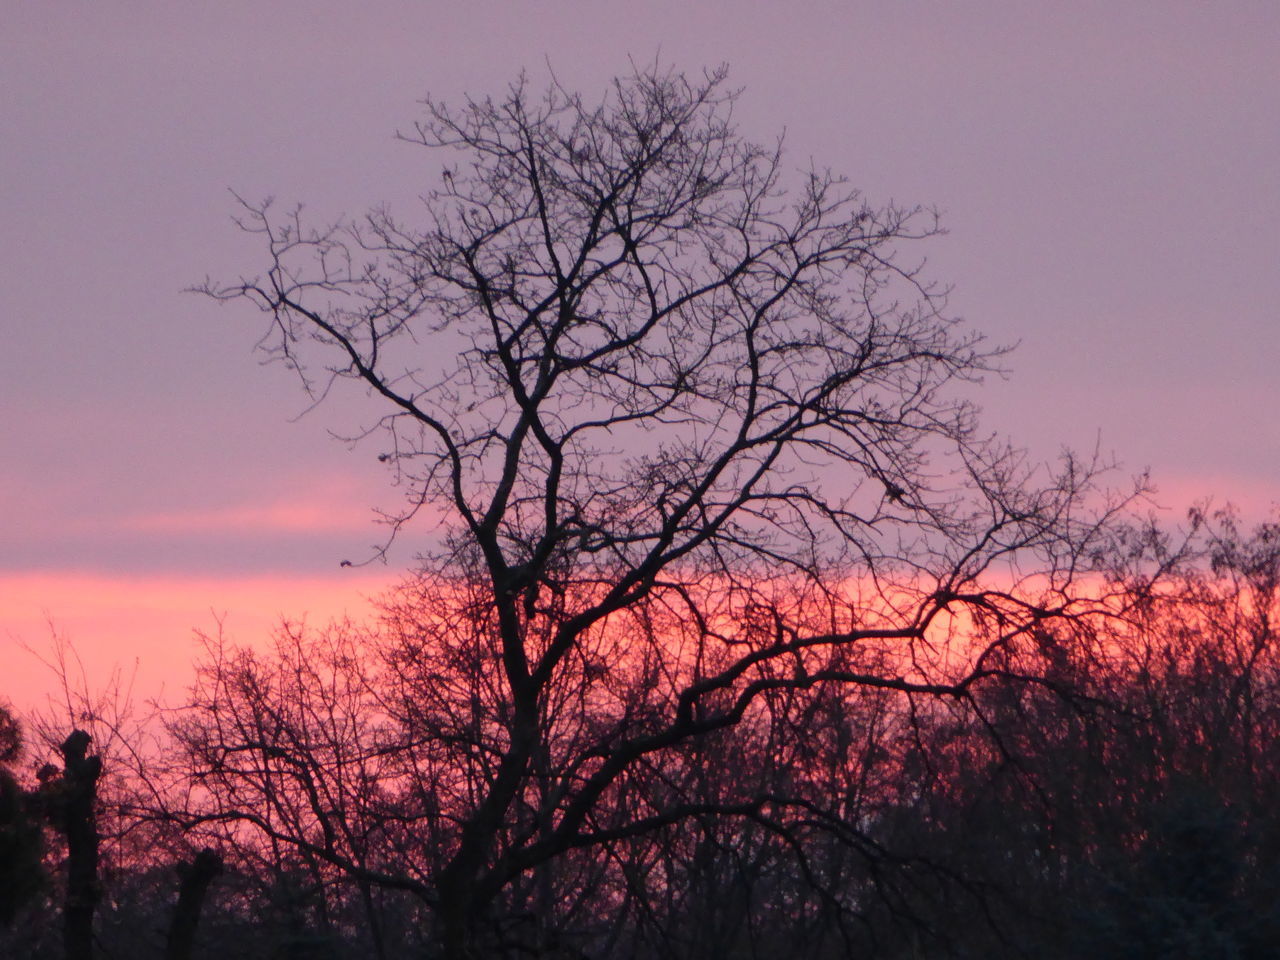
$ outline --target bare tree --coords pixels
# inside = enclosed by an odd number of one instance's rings
[[[803,825],[824,821],[856,834],[840,803],[751,758],[784,746],[830,692],[964,699],[985,676],[1009,671],[990,655],[1019,643],[1050,617],[1083,615],[1090,606],[1074,589],[1108,512],[1085,513],[1093,469],[1070,460],[1041,482],[1015,452],[980,439],[965,391],[1000,355],[946,314],[944,298],[904,248],[938,233],[935,215],[924,209],[873,205],[827,170],[790,171],[779,143],[759,146],[738,133],[723,69],[694,79],[650,68],[621,79],[595,105],[557,85],[536,94],[522,78],[502,97],[451,108],[434,101],[406,139],[447,157],[418,229],[384,211],[318,231],[263,204],[244,203],[241,225],[267,245],[266,273],[204,292],[257,305],[271,318],[263,348],[295,369],[317,400],[353,380],[386,411],[371,428],[408,499],[396,529],[423,512],[443,530],[418,579],[393,599],[368,667],[338,669],[354,687],[299,684],[291,707],[257,661],[223,661],[180,731],[191,751],[189,820],[239,820],[364,883],[414,892],[433,913],[444,956],[471,956],[495,930],[496,905],[537,918],[600,879],[596,868],[623,844],[695,821],[741,817],[796,845]],[[710,789],[700,770],[742,762]]]

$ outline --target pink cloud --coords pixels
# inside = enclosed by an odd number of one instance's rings
[[[372,491],[366,489],[353,477],[335,473],[323,477],[291,478],[287,494],[281,493],[269,502],[237,502],[214,504],[181,505],[176,508],[128,512],[110,521],[114,528],[124,531],[165,534],[238,533],[268,535],[278,533],[364,533],[372,529],[374,517],[369,505]]]
[[[123,517],[112,523],[120,528],[146,533],[179,534],[226,532],[288,533],[361,532],[371,529],[369,511],[350,502],[330,501],[299,502],[290,500],[262,506],[241,505],[204,509],[152,512]]]

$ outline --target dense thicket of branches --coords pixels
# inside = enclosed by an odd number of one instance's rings
[[[1152,942],[1128,896],[1157,910],[1144,882],[1188,882],[1158,904],[1170,944],[1247,952],[1269,934],[1221,911],[1267,889],[1263,871],[1218,860],[1211,885],[1165,864],[1198,844],[1160,837],[1160,816],[1180,830],[1184,798],[1223,842],[1254,850],[1262,829],[1235,806],[1271,781],[1273,529],[1246,541],[1223,520],[1206,569],[1153,533],[1126,534],[1119,502],[1093,489],[1093,468],[1067,457],[1053,476],[980,435],[963,393],[998,356],[951,318],[910,248],[937,231],[927,211],[874,205],[825,170],[789,171],[779,145],[760,147],[737,133],[723,72],[696,79],[650,69],[623,79],[595,106],[557,86],[449,108],[433,102],[409,139],[448,159],[416,227],[378,210],[360,221],[317,230],[267,204],[244,204],[241,225],[267,248],[263,274],[204,292],[256,305],[270,318],[263,348],[295,369],[316,399],[337,399],[352,383],[382,407],[370,431],[408,498],[395,527],[430,518],[436,529],[419,571],[385,599],[379,623],[282,630],[273,649],[253,651],[211,640],[188,704],[169,714],[164,751],[140,764],[128,806],[154,851],[119,877],[112,915],[145,910],[174,878],[171,859],[207,846],[225,861],[202,936],[207,951],[259,942],[264,956],[605,957],[918,956],[1026,949],[1039,957],[1133,934],[1135,951]],[[1208,723],[1201,752],[1182,747],[1197,723]],[[1232,776],[1203,764],[1218,749]]]
[[[493,913],[495,936],[515,955],[709,958],[797,953],[817,957],[1270,957],[1280,939],[1280,830],[1271,807],[1280,783],[1280,671],[1275,624],[1280,608],[1280,523],[1241,536],[1227,516],[1178,547],[1148,531],[1116,565],[1126,603],[1110,615],[1053,624],[967,702],[830,686],[807,700],[794,726],[744,723],[688,744],[686,756],[652,769],[645,790],[678,792],[683,802],[712,804],[761,783],[813,803],[810,818],[690,816],[672,825],[564,854],[552,868],[512,884]],[[360,637],[380,658],[357,657],[349,629],[307,636],[284,631],[275,650],[255,653],[212,647],[199,703],[270,747],[224,756],[226,789],[282,838],[324,833],[323,812],[380,869],[394,859],[431,873],[431,805],[460,786],[431,778],[430,752],[392,739],[379,769],[358,749],[362,717],[390,718],[400,698],[421,696],[397,671],[424,598],[410,593],[390,601],[383,629]],[[210,832],[227,860],[199,929],[194,956],[349,957],[412,955],[434,946],[432,913],[412,894],[368,882],[301,844],[264,841],[261,832]],[[105,956],[161,957],[177,894],[181,838],[152,833],[144,846],[125,832],[110,845],[97,940]],[[26,905],[0,941],[0,952],[36,958],[60,956],[58,848],[51,845],[48,896]],[[366,801],[338,808],[339,789],[362,783]],[[317,806],[297,789],[308,777],[334,807]],[[304,756],[310,773],[286,772],[289,759]],[[209,770],[186,754],[178,759],[206,780]],[[424,715],[449,698],[440,694],[415,708]],[[366,700],[379,690],[384,702],[369,714]],[[1012,679],[1013,673],[1045,678],[1039,685]]]

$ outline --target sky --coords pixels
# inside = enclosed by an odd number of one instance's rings
[[[1047,459],[1067,447],[1116,457],[1116,483],[1148,467],[1171,522],[1200,496],[1234,502],[1255,518],[1280,498],[1280,419],[1274,415],[1280,338],[1280,6],[1272,0],[1048,3],[1030,0],[717,2],[306,0],[6,3],[0,52],[0,564],[0,698],[29,707],[54,683],[44,660],[58,637],[74,645],[91,689],[118,667],[143,694],[181,691],[199,630],[254,644],[279,621],[368,615],[372,598],[412,567],[416,530],[406,531],[384,565],[358,565],[385,535],[372,508],[398,505],[375,444],[352,447],[329,436],[359,427],[361,411],[328,406],[310,414],[293,378],[253,353],[263,320],[243,305],[224,307],[183,291],[207,277],[232,278],[259,268],[260,248],[232,226],[232,194],[304,204],[319,220],[386,204],[408,218],[431,183],[431,158],[393,137],[420,116],[419,100],[500,94],[521,69],[594,95],[635,59],[695,71],[725,63],[743,92],[737,115],[743,133],[767,141],[785,128],[789,160],[842,172],[873,201],[937,205],[949,234],[928,244],[928,276],[953,286],[951,309],[996,343],[1016,344],[1007,375],[980,388],[986,426]]]

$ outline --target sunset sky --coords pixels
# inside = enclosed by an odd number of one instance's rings
[[[564,84],[593,96],[633,58],[694,71],[726,61],[744,93],[737,116],[744,133],[767,140],[784,128],[794,166],[830,165],[872,199],[938,205],[950,234],[928,245],[929,276],[954,285],[951,307],[997,343],[1018,343],[1007,377],[982,388],[987,425],[1048,459],[1065,446],[1117,456],[1116,483],[1149,466],[1171,522],[1197,497],[1212,495],[1259,517],[1280,495],[1280,377],[1280,3],[1238,2],[794,2],[352,2],[284,0],[198,4],[121,0],[110,3],[8,3],[0,36],[0,325],[0,443],[0,697],[29,706],[50,683],[34,653],[48,653],[52,630],[76,645],[92,684],[115,664],[138,667],[140,689],[181,688],[197,628],[252,643],[278,619],[367,613],[367,599],[410,568],[419,531],[407,530],[384,565],[359,566],[384,535],[371,508],[398,504],[375,442],[351,449],[326,434],[360,427],[360,411],[334,406],[303,416],[304,398],[283,368],[262,366],[252,350],[263,321],[240,304],[222,308],[182,290],[209,275],[226,279],[260,268],[260,245],[233,229],[231,188],[247,197],[304,203],[319,220],[385,203],[410,220],[432,162],[392,134],[413,124],[421,97],[499,94],[523,66],[541,83],[550,64]]]

